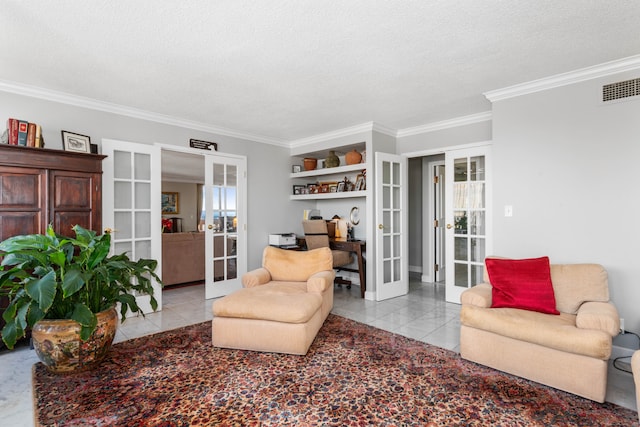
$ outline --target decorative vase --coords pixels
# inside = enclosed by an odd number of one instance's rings
[[[315,158],[304,158],[303,161],[304,168],[307,172],[308,171],[316,169],[317,165],[317,159]]]
[[[118,322],[117,310],[113,307],[97,314],[97,328],[87,341],[82,341],[80,337],[80,324],[74,320],[66,319],[44,319],[36,323],[32,330],[33,345],[40,360],[51,373],[67,373],[84,371],[92,369],[102,361],[110,349],[114,339]]]
[[[357,164],[361,163],[362,159],[362,155],[355,149],[352,150],[345,155],[345,158],[347,165]]]
[[[328,168],[336,167],[340,165],[340,161],[339,157],[334,153],[336,152],[332,150],[329,152],[329,156],[325,159],[325,167]]]

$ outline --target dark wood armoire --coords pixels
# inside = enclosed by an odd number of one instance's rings
[[[77,224],[85,228],[101,233],[102,221],[102,161],[105,156],[101,155],[0,144],[0,241],[16,235],[43,233],[50,222],[58,234],[73,236],[72,227]],[[0,301],[0,316],[7,304],[7,300],[4,296]],[[0,318],[0,330],[4,325],[4,321]],[[1,340],[0,348],[4,347]]]

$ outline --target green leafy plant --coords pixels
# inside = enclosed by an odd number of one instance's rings
[[[157,310],[157,301],[153,295],[152,278],[160,282],[155,272],[157,261],[148,259],[130,260],[126,253],[108,256],[110,248],[110,234],[98,235],[77,225],[73,227],[76,237],[72,238],[59,235],[54,232],[51,224],[44,235],[38,234],[14,236],[0,243],[0,254],[3,258],[0,267],[0,295],[8,296],[9,304],[2,316],[6,323],[1,332],[2,338],[9,349],[13,348],[17,340],[25,336],[25,331],[41,319],[73,319],[81,325],[80,338],[86,341],[97,327],[96,314],[119,303],[121,319],[125,320],[128,312],[144,314],[136,302],[135,293],[150,295],[150,303],[153,310]]]

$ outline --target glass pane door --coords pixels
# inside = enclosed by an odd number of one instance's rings
[[[104,168],[103,193],[103,214],[105,227],[111,232],[112,253],[126,252],[131,259],[136,260],[141,258],[154,259],[159,261],[157,272],[160,276],[161,267],[160,236],[161,231],[160,208],[160,168],[156,166],[159,162],[160,152],[158,148],[153,146],[113,140],[103,140],[102,148],[107,157],[103,163]],[[152,312],[149,295],[136,295],[136,301],[145,313]],[[158,302],[158,309],[161,309],[162,295],[160,286],[154,282],[154,296]]]
[[[484,148],[480,151],[476,150],[460,150],[455,152],[447,153],[446,184],[451,197],[447,199],[447,260],[446,297],[447,301],[459,303],[460,294],[467,288],[482,282],[485,257],[487,253],[488,244],[487,239],[489,213],[488,215],[487,190],[487,157],[485,151],[489,148]]]
[[[244,224],[245,224],[244,201],[245,193],[244,160],[214,156],[205,156],[206,185],[204,186],[205,228],[207,242],[206,247],[206,299],[213,298],[221,296],[241,287],[240,279],[246,268],[246,256]]]
[[[407,221],[407,161],[405,157],[384,153],[376,153],[375,185],[376,221],[377,225],[376,236],[376,300],[382,300],[408,294]]]

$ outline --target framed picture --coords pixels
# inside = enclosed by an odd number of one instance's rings
[[[345,183],[346,182],[342,181],[338,183],[337,188],[337,192],[344,192],[345,190]]]
[[[62,130],[61,133],[62,133],[63,149],[66,151],[89,153],[91,152],[91,148],[90,137],[85,135],[78,134]]]
[[[335,184],[329,184],[329,191],[330,193],[334,193],[338,191],[337,190],[338,184],[337,183]]]
[[[355,191],[358,191],[365,190],[366,183],[365,182],[365,175],[363,174],[358,174],[356,178],[355,189]]]
[[[298,173],[302,171],[302,166],[300,165],[293,165],[292,168],[292,172],[294,173]]]
[[[293,194],[296,195],[306,194],[306,188],[308,188],[304,185],[293,185]]]
[[[161,202],[162,214],[179,214],[179,192],[162,192],[162,200]]]

